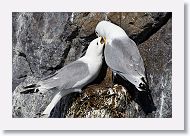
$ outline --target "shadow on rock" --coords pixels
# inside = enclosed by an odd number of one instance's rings
[[[120,84],[127,89],[132,98],[132,100],[134,100],[137,104],[141,106],[142,110],[146,113],[144,114],[153,113],[151,112],[156,111],[156,108],[153,101],[152,97],[151,92],[149,92],[141,91],[141,92],[137,90],[135,86],[131,83],[130,82],[125,80],[117,74],[114,78],[114,83],[116,83]]]
[[[98,76],[92,83],[89,84],[99,84],[105,79],[107,71],[108,66],[107,65],[104,59],[103,60],[102,67]]]
[[[80,93],[76,92],[72,92],[74,93],[71,93],[67,95],[62,98],[61,99],[53,109],[51,112],[50,117],[51,118],[65,118],[67,111],[72,105],[72,104],[80,95]]]

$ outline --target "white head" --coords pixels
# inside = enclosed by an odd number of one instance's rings
[[[105,40],[101,37],[99,37],[97,38],[92,41],[91,42],[89,45],[85,55],[86,57],[86,55],[98,57],[98,56],[102,56],[103,54],[103,48],[105,44],[104,41]]]
[[[95,32],[97,35],[98,36],[100,36],[106,39],[106,40],[108,39],[112,39],[114,38],[126,36],[126,34],[124,30],[120,27],[108,21],[102,21],[98,23],[96,27]]]

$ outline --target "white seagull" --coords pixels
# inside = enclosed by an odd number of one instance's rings
[[[100,71],[102,64],[103,51],[104,43],[103,38],[100,37],[93,40],[88,47],[88,48],[85,55],[77,60],[65,66],[52,75],[49,76],[43,79],[36,84],[30,85],[26,87],[24,87],[25,90],[21,92],[22,94],[32,92],[30,91],[43,93],[53,88],[57,88],[58,92],[55,95],[51,102],[43,112],[41,115],[43,117],[49,117],[51,112],[54,107],[62,97],[70,93],[75,92],[81,92],[83,87],[94,80],[98,75]]]
[[[127,80],[133,84],[140,91],[150,91],[149,89],[147,80],[145,74],[144,62],[140,54],[136,44],[133,40],[131,40],[122,28],[110,22],[106,21],[102,21],[97,24],[95,31],[97,35],[103,37],[105,42],[105,48],[104,52],[105,60],[107,64],[112,70],[115,76],[115,74],[116,74],[120,75],[123,79]]]

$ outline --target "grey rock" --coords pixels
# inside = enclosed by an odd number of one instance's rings
[[[106,17],[106,13],[101,12],[99,13],[93,12],[91,13],[74,13],[74,19],[73,23],[77,25],[80,29],[80,31],[79,36],[82,37],[87,37],[92,34],[93,34],[96,26],[100,20],[104,20]]]
[[[48,93],[41,95],[43,94],[27,94],[23,95],[19,93],[22,88],[23,85],[21,84],[19,85],[18,85],[13,93],[13,101],[12,99],[13,107],[13,113],[12,117],[15,118],[32,118],[37,117],[37,114],[43,112],[48,104],[49,103],[50,103],[54,93],[53,91],[49,91]],[[28,79],[35,81],[37,80],[32,77],[31,77],[27,79],[30,80]],[[33,81],[29,81],[30,83]]]
[[[172,16],[170,12],[169,13],[165,12],[128,12],[124,13],[121,12],[117,13],[108,13],[108,19],[112,21],[113,23],[117,24],[123,28],[129,36],[131,38],[138,44],[139,44],[145,41],[146,40],[162,26],[166,23],[171,16]]]
[[[140,53],[141,53],[145,63],[145,67],[147,72],[147,76],[149,81],[150,87],[152,91],[153,99],[157,108],[157,110],[154,116],[157,117],[172,117],[172,23],[171,19],[170,19],[167,24],[162,27],[158,32],[151,36],[148,40],[141,44],[139,46]]]
[[[111,73],[105,64],[101,74],[100,81],[94,82],[85,88],[84,89],[82,94],[74,93],[62,98],[60,102],[56,106],[51,113],[51,117],[126,117],[171,117],[171,44],[171,20],[167,23],[168,19],[171,18],[171,13],[103,13],[89,13],[83,12],[85,13],[12,13],[13,32],[12,30],[13,53],[13,117],[16,118],[22,117],[27,118],[36,117],[37,113],[42,112],[52,99],[56,90],[52,90],[45,94],[20,94],[19,92],[22,87],[30,84],[38,82],[41,78],[53,73],[67,64],[81,57],[85,52],[90,41],[96,38],[94,31],[98,22],[102,20],[108,19],[117,24],[120,25],[139,46],[140,52],[145,62],[145,66],[147,70],[148,78],[151,85],[151,89],[154,91],[153,98],[157,111],[149,115],[145,115],[141,108],[131,97],[128,90],[123,89],[121,85],[113,87],[111,80]]]
[[[13,69],[12,74],[13,79],[12,80],[12,87],[13,89],[17,87],[16,86],[21,82],[24,81],[24,80],[29,73],[31,72],[29,67],[28,63],[24,57],[17,55],[15,55],[12,62],[13,63],[12,65]]]

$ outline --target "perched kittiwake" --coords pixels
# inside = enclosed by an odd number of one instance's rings
[[[107,64],[112,70],[114,74],[118,74],[119,75],[126,80],[127,80],[133,84],[140,91],[145,91],[150,92],[147,80],[145,74],[144,62],[134,41],[130,39],[123,29],[116,25],[110,22],[106,21],[102,21],[97,24],[95,31],[97,35],[103,37],[105,42],[105,48],[104,52],[105,60]]]
[[[60,99],[64,96],[70,93],[75,92],[81,92],[81,89],[86,85],[94,80],[98,75],[100,71],[102,64],[103,51],[104,43],[105,43],[103,38],[100,37],[93,40],[88,47],[85,55],[79,59],[65,66],[56,72],[54,74],[43,79],[36,84],[30,85],[26,87],[23,88],[26,89],[20,93],[28,93],[32,91],[35,92],[39,92],[43,93],[53,88],[57,88],[58,92],[55,95],[51,102],[47,107],[43,113],[40,115],[44,117],[49,117],[51,111]]]

